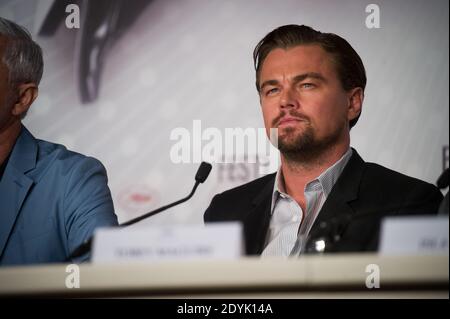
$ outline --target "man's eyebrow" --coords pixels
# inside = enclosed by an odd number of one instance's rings
[[[309,72],[307,73],[301,74],[294,77],[293,82],[296,83],[300,82],[308,78],[310,78],[318,80],[323,82],[327,82],[326,81],[325,77],[321,74],[316,72]]]
[[[326,82],[326,80],[324,76],[319,73],[315,72],[306,72],[308,73],[301,74],[294,77],[293,80],[294,83],[298,83],[308,78],[316,79],[321,81]],[[271,85],[275,86],[279,84],[279,80],[267,80],[262,83],[260,87],[260,91],[266,86]]]
[[[279,84],[279,81],[275,80],[268,80],[264,82],[263,82],[260,87],[260,91],[266,86],[270,85],[275,86]]]

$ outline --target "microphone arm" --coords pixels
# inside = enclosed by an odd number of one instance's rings
[[[170,204],[166,205],[133,219],[119,225],[117,227],[125,227],[136,223],[144,219],[154,215],[186,201],[190,199],[194,194],[199,184],[204,182],[207,178],[212,168],[211,164],[204,162],[202,162],[196,174],[195,178],[196,182],[192,190],[189,195],[181,199]],[[69,261],[73,259],[81,256],[90,251],[92,244],[94,235],[91,237],[75,249],[65,261]]]
[[[196,181],[196,182],[192,190],[189,195],[184,198],[167,205],[147,213],[143,215],[128,221],[119,225],[119,227],[123,227],[131,225],[136,223],[144,219],[154,215],[165,210],[182,203],[190,199],[194,194],[200,182]]]

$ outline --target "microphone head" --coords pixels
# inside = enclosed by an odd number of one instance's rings
[[[195,179],[197,182],[202,183],[206,180],[212,168],[212,166],[211,164],[206,162],[202,162],[196,174]]]

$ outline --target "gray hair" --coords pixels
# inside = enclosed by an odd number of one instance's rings
[[[2,58],[2,62],[6,65],[9,71],[9,83],[12,85],[17,85],[23,83],[34,83],[38,86],[42,77],[43,71],[43,63],[42,50],[38,44],[34,42],[30,34],[26,29],[7,19],[0,17],[0,36],[5,37],[7,40],[5,51]]]

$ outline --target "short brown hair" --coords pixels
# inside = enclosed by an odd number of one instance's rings
[[[277,48],[287,49],[298,45],[317,44],[333,56],[337,71],[338,76],[342,85],[343,89],[347,91],[360,86],[364,92],[367,80],[365,70],[363,63],[360,57],[357,53],[347,41],[336,34],[319,32],[308,26],[302,25],[286,25],[275,29],[269,33],[258,43],[253,52],[253,56],[256,73],[256,86],[259,93],[260,89],[259,84],[261,68],[265,59],[270,52]],[[359,115],[355,119],[351,120],[349,124],[351,129],[359,119]]]

